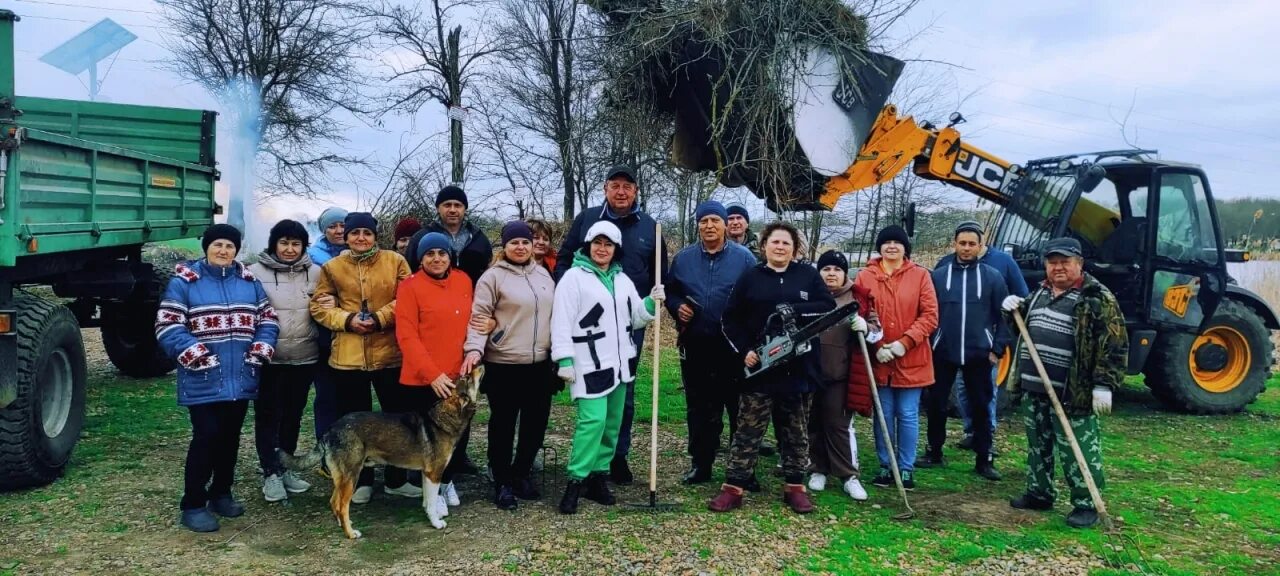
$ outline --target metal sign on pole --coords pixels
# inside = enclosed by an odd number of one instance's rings
[[[40,57],[41,61],[70,74],[78,76],[81,72],[88,72],[90,100],[97,100],[100,88],[97,65],[101,61],[115,54],[136,39],[135,35],[108,18],[104,19]]]

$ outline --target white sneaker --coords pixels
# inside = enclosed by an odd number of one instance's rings
[[[460,506],[460,498],[453,482],[451,482],[442,486],[442,491],[446,499],[449,506]]]
[[[367,503],[371,500],[373,489],[371,486],[358,486],[355,490],[351,499],[351,502],[357,504],[363,504]]]
[[[808,487],[811,492],[820,492],[824,490],[826,485],[826,475],[819,473],[812,473],[808,482]]]
[[[266,502],[279,502],[287,499],[288,495],[282,480],[280,476],[273,474],[264,478],[262,490]]]
[[[295,471],[286,471],[282,478],[285,489],[290,493],[303,493],[310,489],[313,485],[298,477]]]
[[[437,495],[437,507],[441,518],[449,516],[448,504],[444,495]]]
[[[856,476],[852,476],[844,483],[843,487],[844,491],[850,495],[855,501],[864,501],[868,499],[868,495]]]
[[[384,486],[384,493],[391,495],[396,495],[411,498],[421,498],[423,495],[423,489],[408,482],[405,482],[404,484],[398,487],[394,488]]]

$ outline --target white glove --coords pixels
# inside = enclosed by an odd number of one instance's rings
[[[895,358],[893,354],[890,350],[888,346],[879,349],[876,354],[876,359],[881,363],[887,363],[891,361]]]
[[[558,369],[557,376],[568,383],[573,383],[575,380],[575,371],[572,365],[568,366],[563,366]]]
[[[657,301],[665,301],[665,287],[661,284],[656,284],[652,289],[649,295],[652,300]]]
[[[899,340],[891,343],[884,348],[890,350],[893,355],[898,358],[904,357],[907,351],[904,344]]]
[[[1093,404],[1093,409],[1096,414],[1110,414],[1112,410],[1112,393],[1111,389],[1104,387],[1095,387],[1092,392]]]
[[[851,327],[852,331],[864,334],[868,332],[868,325],[865,319],[857,314],[853,314],[851,321]]]
[[[1009,295],[1002,301],[1001,308],[1006,312],[1012,312],[1016,309],[1019,308],[1024,300],[1025,298],[1014,295]]]

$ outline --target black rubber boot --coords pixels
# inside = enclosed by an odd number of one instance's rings
[[[565,491],[559,504],[559,512],[562,514],[576,514],[578,510],[578,504],[581,493],[583,489],[583,482],[576,480],[569,480],[565,487]]]
[[[633,475],[625,458],[616,455],[611,462],[609,478],[616,484],[622,486],[630,485],[634,480]]]
[[[1026,494],[1024,494],[1010,501],[1010,506],[1016,509],[1044,511],[1053,509],[1053,502]]]
[[[585,483],[585,489],[583,496],[588,499],[604,505],[609,506],[616,504],[616,499],[608,487],[608,482],[604,473],[594,473],[588,477]]]

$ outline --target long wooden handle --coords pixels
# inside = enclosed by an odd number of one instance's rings
[[[655,301],[655,311],[653,323],[653,353],[651,394],[652,398],[651,417],[651,454],[649,486],[651,494],[656,492],[658,452],[658,422],[661,333],[662,301]],[[656,222],[655,227],[654,269],[655,285],[661,285],[662,243],[661,224]]]
[[[878,387],[865,340],[866,332],[856,332],[856,338],[859,344],[869,381],[876,419],[883,435],[890,461],[892,474],[907,511],[914,515],[914,511],[909,504],[905,488],[902,482],[893,437],[889,429],[883,411],[878,392]]]
[[[1019,310],[1015,309],[1012,314],[1018,329],[1048,396],[1063,430],[1069,441],[1076,463],[1080,469],[1097,511],[1107,529],[1112,527],[1112,523],[1094,479],[1063,407],[1052,385],[1035,346],[1030,337],[1023,318]]]

